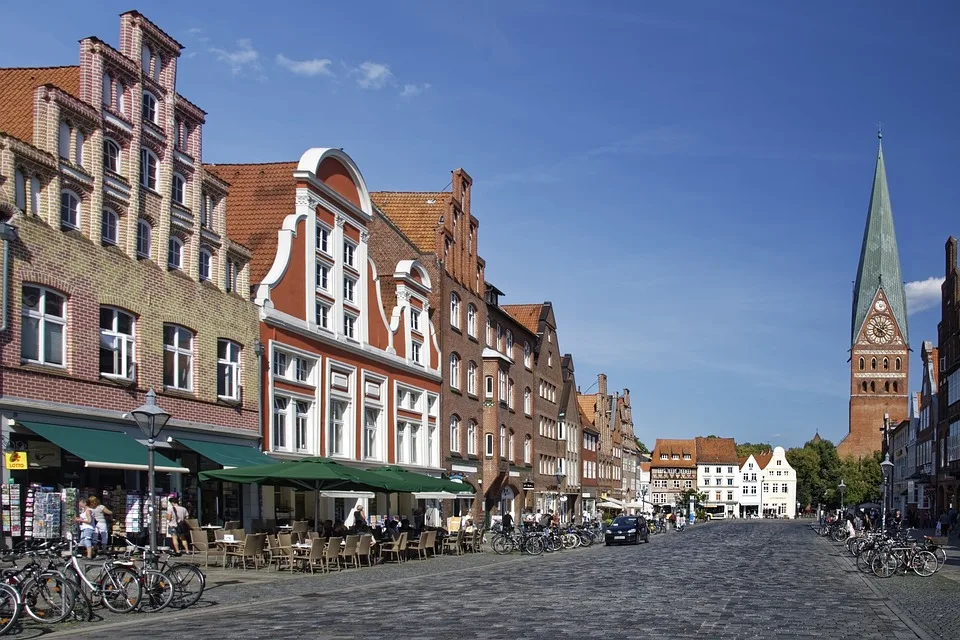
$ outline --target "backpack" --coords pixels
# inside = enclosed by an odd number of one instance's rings
[[[190,536],[190,527],[186,520],[186,509],[175,504],[173,510],[174,514],[176,531],[179,536],[186,538]],[[181,517],[181,509],[183,509],[183,517]]]

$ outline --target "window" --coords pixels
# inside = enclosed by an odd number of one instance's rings
[[[272,441],[274,450],[286,449],[287,445],[287,418],[289,403],[289,399],[281,396],[275,396],[273,406],[273,428]]]
[[[460,308],[460,297],[455,293],[451,293],[450,306],[450,320],[451,326],[459,329],[461,327]]]
[[[506,455],[507,442],[506,433],[506,429],[504,425],[501,425],[499,430],[500,452],[500,457],[505,459]]]
[[[165,387],[183,390],[192,390],[193,334],[185,328],[171,325],[164,325],[164,367],[163,382]]]
[[[529,369],[532,368],[532,351],[529,342],[524,341],[524,363],[525,367]]]
[[[473,395],[477,395],[477,365],[472,361],[468,362],[467,375],[467,393]]]
[[[364,459],[375,459],[378,457],[377,446],[377,436],[379,428],[380,418],[382,412],[380,408],[376,407],[367,407],[364,412],[364,438],[363,443],[364,449],[363,453]]]
[[[200,223],[202,228],[213,228],[213,216],[215,205],[212,198],[201,190],[201,208]]]
[[[135,321],[133,316],[123,311],[103,306],[100,310],[100,330],[99,371],[102,375],[132,380],[135,375],[135,337],[134,333]]]
[[[81,131],[77,130],[76,134],[75,149],[75,163],[80,166],[84,166],[84,145],[85,139],[84,135]]]
[[[344,336],[350,339],[355,339],[356,317],[345,313],[344,316],[343,331],[344,329]]]
[[[411,464],[420,464],[419,451],[420,453],[419,440],[421,425],[414,423],[408,423],[407,427],[409,432],[409,454],[408,459]]]
[[[343,247],[343,261],[345,265],[355,269],[355,245],[350,242],[345,241]]]
[[[185,180],[183,176],[178,174],[174,174],[172,182],[172,198],[175,203],[182,205],[185,203]]]
[[[112,79],[110,75],[105,72],[102,77],[102,103],[106,106],[110,106],[112,102]]]
[[[503,332],[502,327],[498,322],[496,329],[496,348],[498,351],[503,352]]]
[[[102,213],[101,232],[101,236],[103,244],[116,245],[118,236],[118,224],[119,220],[117,214],[108,209],[104,209]]]
[[[532,415],[532,391],[528,386],[524,391],[524,401],[523,399],[524,412],[527,416]]]
[[[863,371],[865,367],[865,361],[863,357],[860,357],[858,362],[859,370]]]
[[[66,121],[61,121],[59,125],[58,150],[60,158],[67,160],[69,161],[71,137],[71,127]]]
[[[895,368],[897,371],[901,370],[902,365],[901,358],[896,358],[895,363]]]
[[[294,357],[293,360],[295,379],[299,382],[308,382],[311,375],[313,366],[307,359],[299,357]]]
[[[531,464],[532,460],[532,438],[527,434],[524,438],[523,451],[523,459],[525,464]]]
[[[324,263],[318,261],[316,264],[316,269],[315,284],[316,288],[325,291],[329,291],[329,273],[330,269],[329,266]]]
[[[158,160],[155,154],[147,148],[141,148],[140,157],[140,183],[142,187],[155,191],[157,187],[158,177]]]
[[[62,295],[45,288],[25,285],[22,290],[22,322],[21,355],[24,360],[43,364],[64,365],[66,308],[65,299]]]
[[[512,462],[515,458],[514,450],[515,442],[515,435],[513,431],[510,431],[508,439],[508,459]]]
[[[211,278],[211,270],[212,256],[209,250],[205,249],[200,249],[199,256],[198,275],[200,281],[209,281]]]
[[[419,310],[411,308],[410,312],[411,324],[411,331],[421,332],[420,323],[420,318],[421,314]]]
[[[316,228],[316,250],[325,253],[329,255],[329,229],[317,223]]]
[[[477,455],[477,423],[472,420],[467,423],[467,453],[473,456]]]
[[[461,388],[460,365],[461,360],[458,354],[452,353],[450,356],[450,383],[451,387],[458,390]]]
[[[122,114],[126,115],[126,94],[125,96],[126,89],[125,84],[121,81],[116,82],[116,103],[118,111]]]
[[[788,493],[788,485],[786,484],[782,484],[782,492],[784,493]]]
[[[239,363],[240,345],[229,340],[218,339],[217,396],[232,400],[238,400],[240,383],[239,372]]]
[[[330,407],[330,418],[328,438],[328,450],[331,455],[344,455],[345,451],[345,419],[348,408],[348,402],[341,400],[331,400]]]
[[[727,491],[727,501],[731,501],[734,499],[733,496],[733,491]]]
[[[298,451],[304,451],[308,450],[309,416],[310,403],[303,401],[295,401],[295,446]]]
[[[507,377],[504,371],[498,369],[498,388],[499,394],[498,398],[500,402],[505,404],[507,401]]]
[[[24,173],[18,169],[15,172],[15,206],[22,211],[26,211],[26,187]]]
[[[514,409],[515,401],[514,387],[514,383],[512,379],[508,380],[507,390],[508,406],[510,409]]]
[[[494,437],[492,433],[486,433],[485,436],[485,454],[488,458],[493,456],[494,442]]]
[[[882,365],[884,370],[889,370],[889,359],[887,358],[883,358],[883,360]]]
[[[355,291],[356,281],[351,278],[345,277],[343,281],[343,293],[345,300],[352,303],[355,302]]]
[[[460,429],[461,421],[458,415],[452,415],[450,419],[450,448],[451,452],[460,452]]]
[[[145,75],[149,76],[152,53],[149,47],[143,43],[141,51],[141,67],[144,74]]]
[[[283,377],[287,377],[287,354],[279,351],[274,351],[273,372],[275,376]]]
[[[168,267],[171,269],[183,269],[183,241],[179,238],[175,236],[171,236],[169,240],[168,249]]]
[[[492,347],[493,345],[493,332],[491,320],[489,316],[487,316],[486,321],[486,342],[487,346]]]
[[[514,342],[513,335],[512,331],[508,329],[506,333],[506,349],[505,353],[511,358],[513,357],[513,346]]]
[[[121,169],[120,148],[117,143],[109,139],[105,139],[103,143],[103,163],[104,169],[115,173],[119,173]]]
[[[477,326],[476,321],[477,309],[472,303],[467,306],[467,330],[468,336],[476,338],[477,332]]]
[[[548,353],[548,357],[547,364],[548,362],[548,367],[552,367],[552,352],[550,353]]]
[[[38,177],[32,177],[30,181],[31,187],[31,213],[35,215],[39,215],[39,205],[41,189],[40,181]]]
[[[139,219],[137,225],[137,245],[136,249],[138,257],[150,258],[151,250],[151,237],[152,229],[150,224],[145,219]]]
[[[226,260],[225,283],[225,290],[228,292],[237,292],[238,290],[239,277],[242,267],[240,263],[229,258]]]
[[[80,210],[79,200],[76,195],[68,191],[61,192],[61,227],[69,229],[77,229],[79,226]]]
[[[411,346],[411,360],[418,364],[422,364],[422,344],[416,341],[412,341]]]
[[[493,398],[494,392],[494,384],[492,376],[485,376],[485,397],[489,399]]]
[[[176,149],[181,150],[183,149],[183,121],[178,117],[174,117],[174,145]]]
[[[155,124],[158,124],[158,118],[157,101],[155,97],[148,92],[143,92],[142,113],[142,117],[144,121],[148,121]]]
[[[324,329],[329,329],[329,318],[330,306],[324,302],[318,301],[316,302],[315,317],[315,323],[320,327]]]

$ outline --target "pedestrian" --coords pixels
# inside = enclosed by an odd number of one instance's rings
[[[893,521],[894,524],[898,530],[902,527],[903,520],[900,509],[896,509],[894,514]]]
[[[940,526],[940,536],[949,536],[950,528],[950,517],[947,512],[942,510],[938,523]]]
[[[174,555],[181,555],[181,545],[184,551],[190,549],[185,538],[185,532],[188,526],[186,522],[187,515],[187,510],[183,507],[179,505],[179,499],[175,496],[168,497],[168,504],[166,512],[166,527],[167,535],[171,540],[174,551]]]
[[[363,507],[362,505],[358,505],[353,515],[353,526],[356,531],[362,533],[367,531],[367,522]]]
[[[548,510],[548,513],[540,515],[539,524],[545,529],[550,527],[553,519],[552,510]]]
[[[92,512],[95,525],[95,532],[94,541],[101,546],[106,546],[109,541],[109,530],[107,524],[107,517],[113,515],[111,510],[101,504],[99,499],[96,495],[92,495],[87,498],[87,503]]]
[[[78,515],[74,521],[80,525],[80,538],[78,546],[86,548],[86,555],[88,559],[93,559],[95,528],[93,514],[86,499],[80,498],[78,505]]]
[[[514,529],[514,522],[513,515],[508,511],[503,514],[501,523],[502,529],[505,533],[512,533]]]

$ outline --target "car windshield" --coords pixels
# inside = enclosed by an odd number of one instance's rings
[[[618,517],[613,521],[612,526],[631,526],[637,524],[637,519],[634,517]]]

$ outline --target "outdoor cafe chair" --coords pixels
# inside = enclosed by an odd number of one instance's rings
[[[191,531],[196,530],[200,530],[200,525],[198,519],[186,519],[186,522]]]
[[[473,543],[472,552],[478,553],[483,551],[482,547],[484,539],[484,528],[478,528],[474,533],[473,539]]]
[[[410,552],[416,551],[419,559],[425,559],[427,546],[430,537],[428,532],[422,532],[415,546],[408,547]]]
[[[313,540],[317,539],[321,536],[318,532],[314,531],[309,531],[308,534],[308,539],[312,541]]]
[[[295,521],[293,524],[292,533],[306,533],[309,529],[309,523],[304,520],[299,521]]]
[[[241,525],[240,521],[233,520],[235,521],[225,521],[224,526],[224,530],[238,529]]]
[[[381,556],[391,555],[396,557],[398,563],[403,561],[403,557],[406,552],[407,546],[408,533],[404,532],[400,536],[396,541],[384,544],[381,550]]]
[[[363,534],[360,538],[356,551],[356,557],[357,567],[362,566],[360,559],[366,556],[368,566],[372,566],[373,550],[373,536],[370,534]]]
[[[267,568],[276,565],[278,571],[284,563],[285,565],[288,561],[288,556],[282,548],[276,535],[266,534],[266,549],[265,554],[266,558]]]
[[[330,568],[330,563],[332,560],[338,571],[340,570],[339,563],[340,546],[341,538],[339,537],[331,537],[327,542],[326,548],[321,558],[321,560],[324,572],[329,572]],[[317,544],[321,544],[322,540],[318,539]]]
[[[318,565],[322,567],[326,550],[325,548],[326,544],[324,540],[318,538],[313,540],[312,540],[309,554],[305,559],[305,561],[309,567],[311,574],[315,573],[315,569]]]
[[[342,560],[345,567],[348,561],[355,568],[358,566],[356,562],[356,553],[360,537],[359,535],[348,535],[345,540],[345,544],[339,554],[339,560]]]
[[[425,550],[425,554],[428,552],[436,556],[436,546],[437,530],[431,530],[423,533],[420,535],[428,537],[426,544]]]
[[[244,569],[247,570],[247,560],[252,559],[256,569],[259,569],[264,550],[264,534],[247,534],[244,538],[243,546],[238,550],[226,552],[226,556],[240,559]]]
[[[473,547],[474,532],[461,532],[460,539],[460,544],[463,553],[470,551],[472,551]]]
[[[456,555],[460,555],[461,552],[460,547],[460,540],[461,532],[457,531],[452,533],[443,541],[442,551],[445,555],[448,550],[453,551]]]
[[[205,567],[209,567],[209,562],[210,544],[204,531],[197,529],[191,529],[190,534],[192,550],[196,553],[202,552],[204,556]]]

